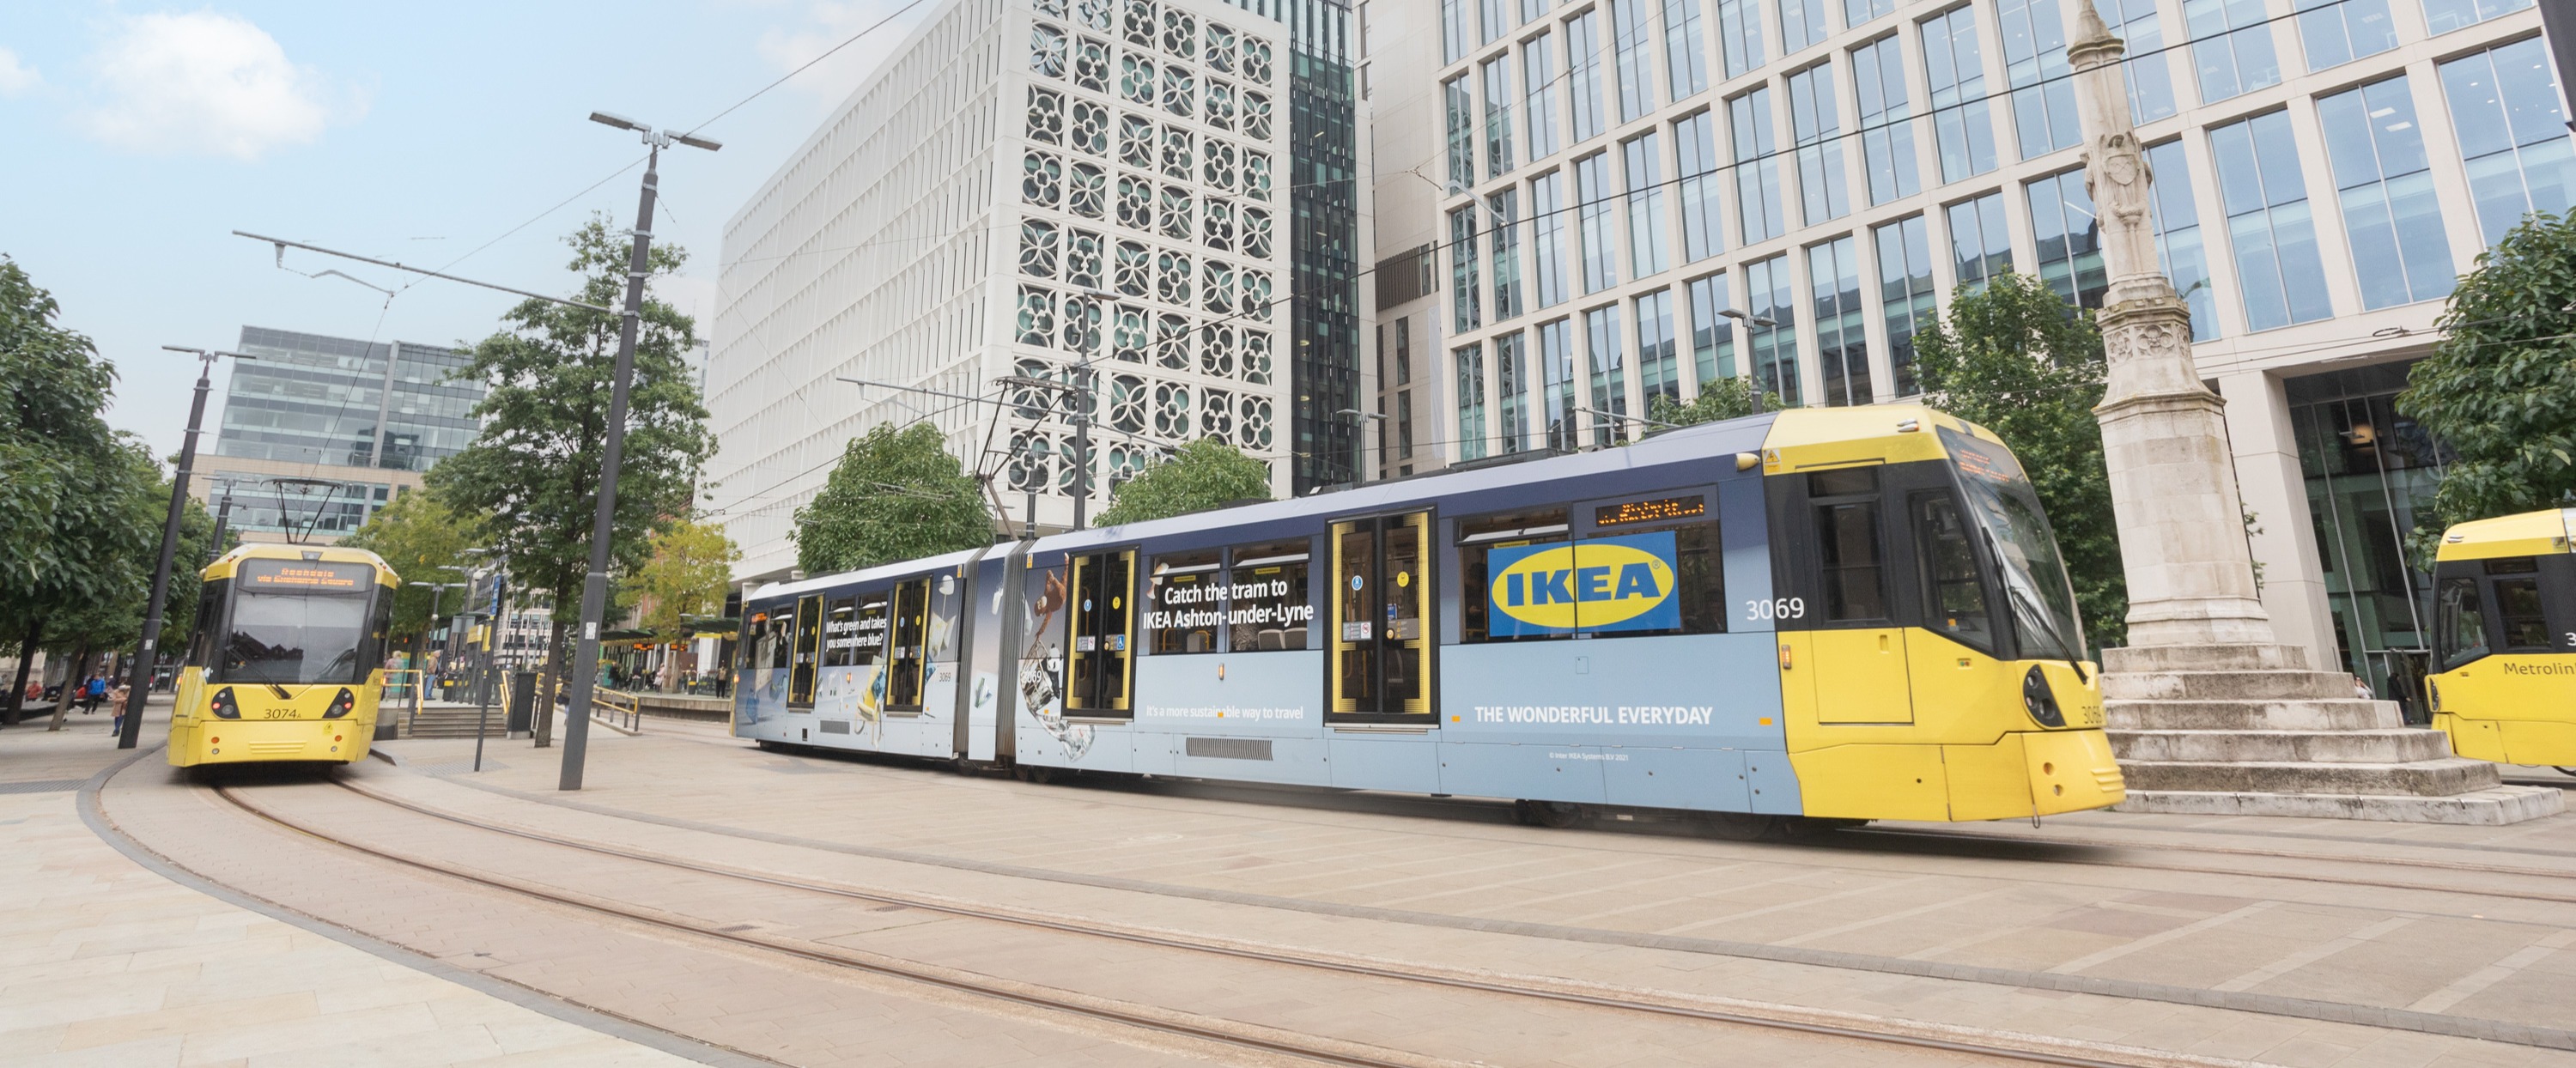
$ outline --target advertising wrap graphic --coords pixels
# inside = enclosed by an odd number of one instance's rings
[[[1497,637],[1543,636],[1581,631],[1597,633],[1672,629],[1680,626],[1680,607],[1675,595],[1675,536],[1670,530],[1625,536],[1587,539],[1582,542],[1494,549],[1488,559],[1491,572],[1489,633]]]

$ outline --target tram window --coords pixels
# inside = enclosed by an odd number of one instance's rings
[[[2448,670],[2462,666],[2488,654],[2487,639],[2483,618],[2483,612],[2476,580],[2464,577],[2442,579],[2436,594],[2436,641],[2443,669]]]
[[[2537,575],[2529,576],[2494,580],[2497,612],[2501,626],[2504,652],[2552,652],[2552,632],[2546,620]]]
[[[1878,466],[1860,466],[1818,471],[1809,473],[1809,497],[1820,498],[1854,495],[1875,495],[1878,491]]]
[[[1815,506],[1817,544],[1822,573],[1825,617],[1831,621],[1888,619],[1878,501],[1855,501]]]
[[[217,580],[204,585],[200,591],[197,617],[186,661],[186,666],[199,667],[210,666],[212,653],[215,643],[215,631],[220,623],[221,608],[230,591],[230,580]],[[390,602],[391,594],[386,594],[385,599]]]
[[[1678,605],[1678,626],[1662,628],[1625,627],[1611,631],[1595,626],[1587,610],[1583,630],[1604,637],[1724,633],[1727,617],[1723,580],[1723,552],[1718,523],[1706,522],[1666,526],[1645,530],[1619,530],[1618,537],[1670,532],[1674,540],[1673,596]],[[1576,552],[1587,564],[1593,555],[1585,541]]]
[[[1232,564],[1227,580],[1231,596],[1227,602],[1230,650],[1236,652],[1299,650],[1308,648],[1314,611],[1309,588],[1310,542],[1302,539],[1238,547],[1231,550]]]
[[[882,657],[888,622],[887,618],[888,596],[883,593],[856,596],[853,600],[855,609],[850,627],[842,636],[848,651],[849,666],[870,666],[878,663]]]
[[[1150,567],[1144,627],[1149,634],[1152,654],[1161,655],[1219,652],[1221,631],[1227,609],[1226,586],[1222,580],[1221,555],[1216,549],[1157,555]]]
[[[1456,532],[1461,592],[1461,641],[1468,643],[1541,640],[1570,637],[1574,633],[1570,612],[1564,629],[1518,625],[1529,622],[1509,615],[1498,629],[1492,616],[1496,580],[1490,561],[1495,552],[1570,542],[1569,508],[1556,507],[1461,519]],[[1506,559],[1518,559],[1528,554],[1506,551]],[[1524,590],[1520,601],[1527,603],[1531,595]],[[1507,592],[1504,596],[1507,609],[1513,600]]]
[[[846,597],[827,600],[824,628],[824,643],[822,662],[823,667],[845,667],[854,664],[855,642],[854,638],[857,622],[856,599]]]
[[[1947,492],[1916,493],[1911,500],[1920,572],[1924,583],[1925,625],[1935,632],[1986,652],[1995,652],[1993,626],[1982,581],[1979,576],[1974,549],[1956,498]]]

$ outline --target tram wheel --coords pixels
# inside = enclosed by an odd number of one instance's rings
[[[1783,820],[1780,816],[1740,813],[1714,812],[1704,814],[1701,825],[1711,837],[1729,841],[1754,841],[1775,836],[1782,830]]]
[[[1573,827],[1580,818],[1580,807],[1570,803],[1521,799],[1514,802],[1515,817],[1522,824],[1561,829]]]

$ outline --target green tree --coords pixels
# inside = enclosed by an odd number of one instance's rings
[[[947,450],[939,430],[925,422],[905,428],[883,423],[849,442],[820,494],[794,513],[798,566],[809,574],[828,574],[992,544],[996,527],[977,482]]]
[[[16,722],[29,658],[43,639],[49,617],[99,605],[140,599],[132,564],[137,557],[157,550],[163,511],[139,518],[130,498],[153,480],[136,474],[152,465],[140,446],[110,430],[101,414],[111,395],[116,372],[86,336],[59,325],[60,305],[13,260],[0,255],[0,515],[8,518],[0,527],[0,636],[17,641],[21,658],[10,694],[0,695],[0,721]]]
[[[1740,417],[1763,411],[1777,412],[1784,407],[1779,395],[1757,390],[1752,378],[1726,377],[1715,382],[1703,383],[1698,397],[1686,404],[1660,394],[1655,396],[1647,414],[1653,420],[1685,426]]]
[[[723,607],[730,582],[731,566],[742,555],[720,525],[680,520],[653,538],[653,555],[646,564],[618,586],[617,603],[620,612],[642,611],[636,625],[652,632],[660,643],[686,640],[695,630],[686,620],[711,616]]]
[[[470,361],[456,376],[485,382],[488,392],[475,411],[482,428],[468,448],[432,467],[426,481],[450,508],[477,517],[488,544],[504,558],[517,588],[550,593],[555,607],[541,707],[551,707],[553,687],[567,670],[566,612],[579,604],[587,568],[621,315],[530,299],[503,315],[504,328],[471,348]],[[684,355],[694,343],[693,320],[649,295],[652,281],[678,270],[687,256],[677,245],[654,246],[634,361],[626,437],[611,540],[612,567],[623,573],[641,565],[649,553],[648,536],[688,509],[697,474],[711,447],[703,408]],[[583,278],[574,298],[598,307],[622,307],[630,247],[596,215],[565,240],[574,252],[568,268]],[[541,738],[550,730],[550,718],[539,717]]]
[[[140,639],[151,579],[158,565],[159,533],[167,517],[172,484],[138,443],[126,451],[128,468],[122,495],[128,524],[151,535],[133,542],[130,556],[122,563],[120,580],[130,595],[76,603],[47,616],[44,641],[49,655],[69,660],[72,679],[93,673],[109,651],[132,651]],[[180,660],[194,638],[203,584],[200,573],[212,543],[214,520],[194,496],[182,501],[181,526],[174,553],[159,644],[161,655]],[[68,700],[57,703],[50,729],[61,729]]]
[[[2457,458],[2445,466],[2429,516],[2421,516],[2411,541],[2419,559],[2428,564],[2443,529],[2457,522],[2561,506],[2576,498],[2576,339],[2576,216],[2543,213],[2530,214],[2463,276],[2437,328],[2442,335],[2431,356],[2412,367],[2409,388],[2397,398],[2397,407],[2457,452]]]
[[[404,493],[386,507],[376,511],[365,524],[342,540],[344,546],[372,551],[384,559],[404,583],[396,593],[390,633],[397,642],[415,639],[432,628],[433,584],[464,582],[470,562],[463,552],[478,545],[481,534],[467,517],[448,507],[436,493],[424,490]],[[463,604],[463,595],[451,591],[435,598],[438,610],[445,613]]]
[[[1271,500],[1271,473],[1268,465],[1220,439],[1209,437],[1183,444],[1172,457],[1155,461],[1113,491],[1112,505],[1098,516],[1099,525],[1111,526],[1200,512],[1247,499]]]
[[[2091,411],[2105,395],[2105,369],[2101,334],[2088,312],[2070,307],[2046,282],[2032,276],[2006,272],[1991,279],[1983,291],[1960,287],[1948,312],[1915,337],[1917,367],[1927,404],[1992,430],[2014,451],[2031,479],[2065,557],[2089,643],[2096,649],[2124,643],[2127,602],[2099,423]]]

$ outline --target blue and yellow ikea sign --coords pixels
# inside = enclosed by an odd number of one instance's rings
[[[1675,596],[1675,536],[1663,531],[1558,544],[1492,550],[1488,557],[1490,573],[1488,632],[1495,637],[1539,636],[1583,631],[1606,632],[1668,629],[1680,626],[1680,608]]]

